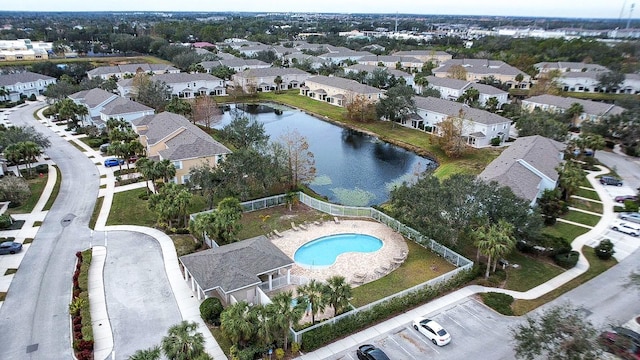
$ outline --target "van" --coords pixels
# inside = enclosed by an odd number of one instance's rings
[[[618,186],[622,186],[623,184],[622,180],[619,179],[611,176],[604,176],[600,178],[600,183],[604,185],[611,185]]]

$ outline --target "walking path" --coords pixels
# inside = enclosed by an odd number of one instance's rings
[[[616,215],[613,211],[614,202],[606,192],[603,186],[597,181],[596,176],[607,173],[610,171],[602,166],[599,171],[591,172],[586,176],[600,197],[603,204],[603,214],[596,214],[602,217],[596,226],[590,227],[590,231],[576,238],[572,243],[572,249],[581,253],[581,257],[575,267],[536,287],[525,292],[521,292],[504,289],[471,285],[444,296],[393,318],[346,337],[317,350],[303,355],[297,358],[304,360],[319,360],[328,358],[364,343],[370,342],[375,338],[407,323],[420,316],[437,312],[470,296],[480,293],[497,292],[511,295],[515,298],[528,300],[535,299],[563,285],[579,276],[588,270],[589,264],[581,251],[584,245],[600,237],[603,232],[608,229],[609,224],[616,219]],[[565,221],[565,222],[581,226],[585,225],[576,223]]]

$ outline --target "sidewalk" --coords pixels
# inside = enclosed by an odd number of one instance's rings
[[[616,218],[613,208],[614,202],[606,192],[603,186],[596,180],[596,176],[608,173],[608,169],[600,166],[600,171],[590,172],[587,177],[592,186],[600,197],[603,204],[603,213],[599,223],[588,232],[576,238],[572,243],[572,249],[581,253],[579,260],[575,267],[566,271],[547,282],[525,292],[520,292],[504,289],[471,285],[444,296],[393,318],[341,339],[324,347],[298,357],[303,360],[322,360],[336,355],[359,344],[370,342],[375,338],[396,328],[405,325],[417,317],[438,312],[463,300],[478,293],[497,292],[511,295],[515,298],[528,300],[535,299],[563,285],[579,276],[588,270],[589,264],[581,251],[582,247],[589,242],[597,239],[602,232],[608,229],[608,225]]]

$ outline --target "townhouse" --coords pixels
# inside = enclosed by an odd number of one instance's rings
[[[445,62],[440,66],[432,71],[434,75],[441,78],[450,77],[455,70],[451,67],[460,67],[464,70],[467,81],[476,82],[491,77],[500,82],[506,84],[511,88],[517,88],[526,89],[530,87],[531,81],[531,77],[527,74],[514,67],[509,65],[502,61],[483,59],[452,59]]]
[[[394,69],[405,69],[408,71],[413,72],[420,71],[424,63],[420,60],[414,57],[402,56],[394,56],[390,55],[386,56],[378,55],[370,55],[360,58],[358,61],[359,64],[377,66],[382,66]]]
[[[148,64],[142,63],[140,64],[126,64],[111,66],[98,67],[87,72],[87,75],[89,79],[97,78],[98,77],[104,80],[114,77],[118,79],[122,79],[127,77],[131,77],[139,73],[144,73],[153,75],[155,74],[176,73],[180,73],[180,70],[171,65],[163,64]]]
[[[576,120],[575,126],[580,126],[583,121],[598,121],[604,117],[621,114],[625,109],[616,105],[587,100],[544,94],[526,99],[522,100],[522,109],[531,112],[537,109],[544,111],[559,113],[563,113],[570,108],[574,104],[582,105],[583,111]]]
[[[85,90],[67,96],[77,104],[85,106],[88,110],[88,114],[82,120],[84,125],[94,125],[100,128],[104,127],[108,119],[122,119],[129,122],[136,119],[148,115],[154,114],[154,109],[147,106],[98,88]]]
[[[259,68],[257,69],[252,69],[237,73],[232,76],[233,86],[241,87],[245,91],[250,93],[255,91],[262,92],[266,92],[278,90],[297,89],[312,75],[304,71],[294,68]],[[278,78],[281,83],[279,84],[275,83]]]
[[[362,84],[356,81],[338,77],[318,76],[314,76],[307,79],[304,86],[300,88],[300,95],[309,97],[315,100],[326,102],[333,105],[343,107],[356,98],[361,97],[371,102],[377,102],[383,96],[384,91],[380,89]]]
[[[419,60],[424,63],[430,62],[438,66],[444,62],[452,59],[452,55],[448,53],[443,51],[427,50],[412,50],[408,51],[399,51],[392,54],[393,56],[410,57],[415,58]]]
[[[479,97],[478,101],[480,105],[485,106],[487,101],[491,98],[496,98],[499,108],[504,104],[508,102],[508,92],[492,86],[468,81],[448,78],[441,78],[434,76],[428,76],[427,79],[428,83],[428,87],[439,91],[442,99],[452,100],[455,101],[469,89],[476,89],[479,93]]]
[[[56,79],[52,77],[36,73],[26,71],[26,72],[13,73],[0,75],[0,88],[4,89],[3,95],[0,95],[0,100],[17,101],[22,97],[29,97],[32,95],[41,95],[46,89],[48,85],[56,83]]]
[[[366,73],[366,78],[370,77],[374,71],[382,69],[387,72],[389,76],[393,76],[397,79],[404,79],[406,85],[411,86],[415,90],[414,75],[394,68],[390,68],[372,65],[357,64],[344,68],[345,75],[346,74],[363,72]]]
[[[202,73],[164,73],[166,74],[152,75],[150,78],[151,81],[162,82],[169,86],[171,95],[176,97],[188,99],[203,95],[220,96],[227,96],[224,80],[210,74]],[[117,87],[120,95],[127,98],[131,98],[134,91],[134,78],[118,80]]]

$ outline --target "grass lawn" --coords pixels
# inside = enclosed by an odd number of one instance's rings
[[[107,222],[107,225],[136,225],[153,227],[152,226],[156,223],[157,217],[148,207],[148,202],[139,198],[139,195],[146,193],[147,190],[144,188],[115,193],[114,196],[113,201]]]
[[[522,253],[518,251],[514,251],[507,259],[512,264],[517,264],[521,266],[518,269],[510,267],[506,269],[507,277],[505,288],[510,290],[519,291],[527,291],[547,281],[564,272],[564,269],[554,264],[550,261],[544,261],[548,258],[540,257],[536,258]]]
[[[233,344],[222,332],[220,328],[221,327],[217,327],[207,324],[207,326],[218,344],[226,355],[228,355],[231,353],[230,350]],[[0,293],[0,297],[1,295],[3,293]]]
[[[600,201],[600,199],[596,191],[594,190],[589,190],[581,188],[579,188],[575,193],[574,195],[586,198]]]
[[[407,241],[409,252],[407,259],[399,268],[380,279],[363,285],[353,289],[353,298],[351,302],[356,308],[362,306],[412,287],[422,283],[455,269],[455,266],[435,254],[412,241]]]
[[[514,301],[512,308],[514,310],[514,314],[518,316],[526,314],[532,310],[546,303],[575,288],[588,281],[617,264],[617,261],[613,258],[605,261],[598,258],[595,255],[593,248],[585,246],[581,249],[589,264],[589,268],[586,272],[574,279],[554,290],[536,299],[530,300],[523,300],[519,299]]]
[[[74,141],[73,140],[69,140],[68,142],[75,147],[80,151],[82,152],[86,152],[86,150],[81,146]]]
[[[554,225],[549,227],[545,227],[542,232],[557,237],[562,237],[571,242],[577,237],[589,231],[589,229],[582,227],[560,222],[558,222]]]
[[[244,213],[241,220],[241,229],[237,236],[238,239],[247,239],[261,235],[265,235],[273,230],[283,231],[291,228],[291,222],[298,224],[303,224],[306,222],[333,220],[333,216],[312,209],[303,204],[297,204],[292,207],[292,212],[286,205],[278,206],[263,210]]]
[[[48,179],[48,174],[43,174],[43,177],[36,177],[27,181],[31,194],[27,200],[21,205],[14,208],[10,208],[6,211],[10,214],[30,213],[34,208],[40,198],[45,187]]]
[[[91,229],[95,229],[95,225],[97,221],[98,216],[103,204],[104,198],[103,196],[97,198],[90,220],[89,227]]]
[[[57,197],[59,193],[61,184],[62,176],[60,171],[58,167],[54,165],[53,167],[55,170],[57,175],[55,184],[51,194],[43,209],[44,211],[50,210]]]
[[[603,206],[601,203],[573,198],[572,197],[570,204],[570,206],[580,209],[588,211],[602,214],[603,212]]]
[[[175,234],[170,236],[174,244],[176,251],[178,257],[185,255],[190,254],[194,252],[200,248],[200,245],[192,235],[188,234]]]
[[[569,210],[569,212],[561,217],[561,218],[566,220],[583,224],[590,226],[594,226],[598,223],[601,218],[601,216],[592,215],[578,211],[573,210]]]

